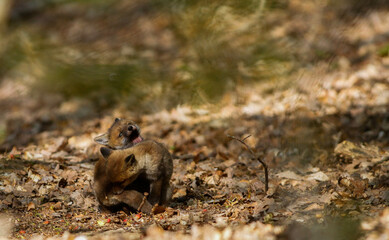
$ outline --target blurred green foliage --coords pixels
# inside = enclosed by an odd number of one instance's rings
[[[19,41],[13,41],[9,40],[9,41],[4,40],[1,42],[0,57],[0,82],[2,78],[2,76],[11,70],[19,63],[25,59],[25,54],[21,46]]]
[[[68,98],[79,97],[92,100],[98,107],[108,107],[119,102],[124,104],[130,108],[151,111],[172,107],[184,103],[216,103],[226,92],[231,91],[244,84],[262,80],[276,80],[290,74],[298,64],[310,64],[318,59],[326,61],[338,53],[339,37],[333,37],[325,31],[324,23],[316,22],[312,28],[317,30],[280,28],[279,34],[274,35],[274,31],[282,21],[288,20],[294,13],[285,14],[292,9],[288,0],[216,0],[212,1],[198,0],[150,0],[146,1],[104,0],[14,0],[14,5],[9,15],[10,19],[7,31],[3,33],[0,42],[0,80],[6,76],[16,79],[26,79],[34,94],[51,93],[60,94]],[[339,1],[328,0],[324,5],[324,11],[319,9],[317,15],[332,12],[342,15],[349,12],[359,14],[364,9],[388,6],[385,0],[368,1],[355,0]],[[271,11],[279,12],[267,21]],[[312,40],[307,48],[307,38]],[[304,12],[296,12],[300,16]]]
[[[267,4],[265,0],[190,1],[183,1],[135,1],[130,5],[122,1],[31,0],[28,3],[16,0],[6,38],[2,41],[0,74],[19,76],[23,74],[27,76],[33,93],[58,93],[68,98],[76,96],[90,99],[100,107],[108,107],[118,102],[124,103],[134,109],[153,110],[172,107],[178,104],[191,103],[217,102],[226,91],[234,90],[239,84],[276,77],[290,70],[287,54],[267,34],[261,23]],[[134,15],[140,18],[144,17],[152,19],[151,23],[157,26],[162,22],[166,22],[162,31],[168,30],[172,35],[171,40],[157,39],[159,35],[155,35],[156,47],[134,43],[127,39],[121,39],[117,33],[138,22],[128,17]],[[114,43],[110,39],[86,34],[74,42],[62,37],[61,32],[76,26],[72,21],[76,23],[86,21],[85,31],[106,22]],[[115,44],[122,41],[123,45],[130,45],[133,50],[132,56],[123,56]],[[169,50],[160,50],[159,45],[163,45],[167,40],[171,46]],[[55,20],[50,27],[50,15],[59,15],[61,20]],[[108,46],[99,52],[99,47],[93,45],[99,41]],[[112,23],[114,16],[125,16]],[[143,26],[137,26],[142,30]]]
[[[378,55],[382,57],[386,57],[389,56],[389,43],[384,44],[382,47],[381,46],[378,50]]]

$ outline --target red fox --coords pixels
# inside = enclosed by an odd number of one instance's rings
[[[102,155],[97,163],[96,162],[94,173],[94,181],[93,188],[97,199],[102,209],[112,211],[123,210],[129,207],[133,210],[137,210],[141,211],[145,213],[151,213],[153,210],[153,206],[147,201],[143,201],[144,196],[141,192],[134,189],[123,190],[118,194],[116,185],[121,184],[112,181],[110,173],[107,170],[107,161]],[[101,147],[101,154],[105,151]]]
[[[173,171],[173,165],[171,156],[168,150],[161,144],[154,141],[144,140],[140,135],[140,129],[134,122],[120,119],[115,119],[115,121],[108,131],[108,132],[97,137],[95,141],[106,146],[100,149],[101,156],[95,167],[94,182],[94,189],[99,202],[102,206],[111,210],[123,204],[136,209],[140,206],[143,199],[143,192],[149,193],[148,199],[143,205],[141,211],[156,213],[156,206],[167,206],[171,198],[172,192],[169,182]]]
[[[149,183],[150,185],[148,201],[152,204],[167,205],[171,197],[171,188],[169,183],[173,170],[173,165],[172,158],[168,150],[161,144],[157,142],[149,140],[145,140],[133,147],[122,150],[113,150],[108,148],[102,147],[101,150],[102,155],[106,162],[105,163],[106,172],[109,177],[110,182],[115,183],[112,189],[113,193],[118,194],[122,193],[129,186],[135,187],[133,183],[136,181],[141,185],[136,187],[141,189],[143,185]]]
[[[95,191],[100,204],[104,206],[117,205],[118,202],[123,203],[133,208],[140,203],[144,192],[149,193],[148,201],[143,206],[149,210],[150,206],[167,206],[171,198],[172,192],[169,182],[173,171],[173,163],[172,158],[168,150],[161,144],[157,142],[148,140],[144,141],[140,134],[140,128],[133,121],[116,118],[114,122],[107,132],[95,138],[95,141],[106,146],[101,148],[100,151],[102,156],[95,167],[94,186]]]
[[[140,142],[144,140],[143,139],[140,134],[140,128],[135,122],[128,120],[116,118],[114,122],[108,130],[107,132],[94,138],[94,141],[105,146],[109,147],[113,149],[123,149],[131,147]]]

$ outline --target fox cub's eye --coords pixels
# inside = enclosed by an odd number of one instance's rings
[[[119,134],[119,137],[123,137],[121,136],[123,135],[121,131]]]

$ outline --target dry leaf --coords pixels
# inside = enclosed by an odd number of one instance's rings
[[[34,202],[29,202],[27,207],[27,211],[29,211],[33,209],[36,209]]]
[[[277,177],[282,178],[297,180],[302,180],[302,176],[297,175],[296,173],[288,170],[289,171],[286,171],[276,174]]]
[[[325,173],[321,172],[318,172],[311,174],[308,176],[307,177],[308,180],[316,180],[321,182],[328,181],[329,179],[329,178]]]

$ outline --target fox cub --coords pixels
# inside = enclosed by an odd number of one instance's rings
[[[140,134],[140,129],[134,122],[121,119],[115,119],[115,121],[106,133],[95,138],[95,141],[106,146],[100,149],[101,156],[95,167],[94,182],[94,189],[98,200],[101,205],[110,210],[125,205],[136,209],[142,205],[141,211],[149,213],[150,211],[155,212],[155,206],[167,206],[171,198],[172,192],[169,182],[173,171],[173,165],[171,156],[167,149],[161,144],[157,142],[148,140],[144,141]],[[148,201],[144,201],[143,192],[149,193]]]
[[[145,140],[133,147],[122,150],[112,150],[108,148],[101,148],[102,155],[107,160],[106,170],[112,182],[119,183],[115,185],[114,193],[119,194],[128,186],[136,180],[140,180],[137,182],[146,182],[150,184],[148,201],[152,204],[166,205],[170,199],[171,192],[169,183],[173,170],[173,165],[171,156],[167,149],[161,144],[157,142],[149,140]]]
[[[138,210],[148,214],[153,212],[153,207],[148,201],[144,201],[144,195],[139,191],[135,189],[128,189],[121,191],[121,189],[117,195],[119,187],[116,186],[121,184],[116,182],[111,179],[112,173],[107,171],[107,167],[108,163],[106,158],[102,155],[106,155],[104,148],[101,148],[101,155],[99,161],[96,163],[94,173],[94,179],[93,188],[97,199],[102,209],[112,211],[125,210],[128,206],[132,210]]]
[[[143,139],[140,134],[140,130],[139,126],[132,121],[118,118],[116,118],[114,122],[111,126],[106,133],[98,136],[94,139],[94,141],[107,147],[114,149],[125,149],[131,147],[140,142],[144,140]]]
[[[138,144],[133,147],[122,150],[114,150],[104,147],[100,148],[101,156],[95,167],[94,180],[94,189],[98,200],[100,204],[109,209],[122,203],[136,209],[140,206],[143,198],[142,190],[149,193],[148,199],[141,210],[149,213],[154,205],[165,206],[169,203],[172,192],[169,182],[173,171],[173,165],[171,156],[167,149],[161,144],[154,141],[146,140]]]

